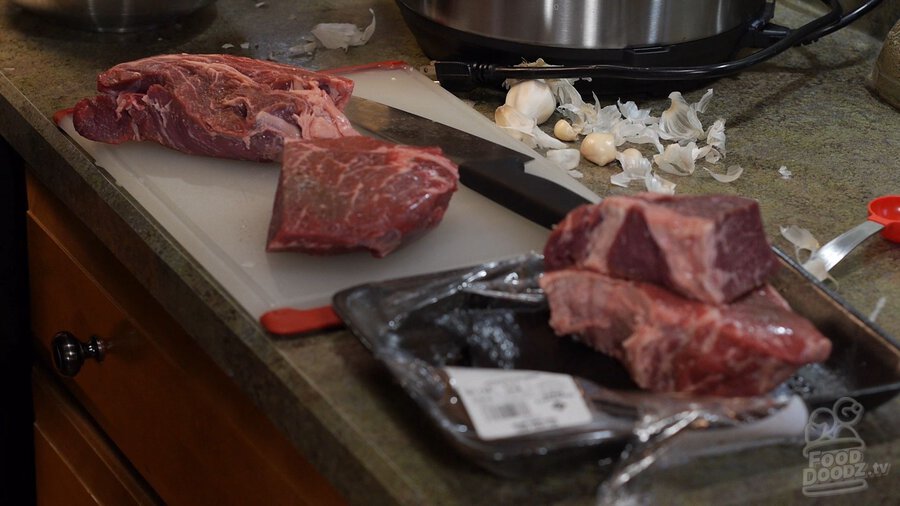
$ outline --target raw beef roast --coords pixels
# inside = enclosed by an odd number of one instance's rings
[[[180,55],[157,56],[118,65],[97,76],[99,96],[81,101],[74,108],[73,118],[75,129],[86,138],[107,143],[150,140],[189,154],[258,161],[280,161],[284,139],[332,138],[357,134],[341,111],[352,93],[353,83],[348,79],[310,71],[287,65],[228,55]]]
[[[366,137],[357,136],[307,141],[291,141],[286,144],[282,171],[276,194],[267,247],[269,251],[295,250],[315,254],[332,254],[364,249],[381,258],[395,249],[407,238],[433,228],[441,221],[452,194],[457,188],[458,174],[456,165],[442,155],[440,148],[423,148],[392,144]]]
[[[611,278],[602,274],[576,269],[565,269],[544,274],[540,281],[550,303],[552,327],[558,335],[575,334],[588,345],[622,361],[639,387],[655,391],[732,396],[758,395],[767,392],[785,380],[801,365],[826,360],[832,345],[810,322],[791,311],[784,299],[768,285],[756,289],[731,304],[716,305],[690,300],[652,284]]]
[[[731,301],[763,283],[777,266],[777,260],[766,239],[757,202],[750,199],[731,196],[670,196],[655,194],[641,194],[634,196],[615,196],[604,199],[600,204],[583,206],[573,211],[554,228],[544,250],[546,269],[551,270],[573,267],[583,268],[614,277],[649,282],[664,286],[689,298],[716,304]]]

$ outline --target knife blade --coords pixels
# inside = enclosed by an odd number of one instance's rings
[[[439,146],[447,157],[459,165],[460,183],[508,209],[544,227],[551,228],[573,209],[590,201],[580,195],[550,180],[525,172],[525,163],[534,159],[530,156],[469,133],[417,115],[373,101],[357,97],[352,97],[343,111],[354,126],[363,133],[396,143],[417,146]]]

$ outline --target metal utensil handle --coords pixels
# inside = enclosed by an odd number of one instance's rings
[[[810,259],[817,258],[821,259],[824,265],[826,270],[830,270],[858,245],[872,235],[884,228],[884,226],[873,221],[865,221],[830,241],[825,245],[816,251]]]

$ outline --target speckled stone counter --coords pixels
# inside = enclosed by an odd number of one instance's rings
[[[596,487],[610,466],[588,462],[573,470],[526,480],[498,479],[462,459],[427,425],[413,404],[348,331],[334,331],[295,339],[273,340],[184,250],[117,186],[50,120],[54,112],[94,93],[95,74],[119,62],[159,53],[223,51],[321,69],[398,58],[417,66],[427,63],[391,0],[286,1],[222,0],[177,24],[150,32],[123,35],[90,33],[50,24],[0,1],[0,134],[31,166],[36,176],[69,206],[191,334],[203,349],[353,504],[592,504]],[[808,229],[823,242],[864,220],[866,201],[884,193],[900,193],[900,113],[878,100],[865,85],[883,35],[900,13],[900,2],[888,1],[870,24],[873,34],[847,29],[810,46],[794,49],[763,65],[710,84],[716,95],[704,117],[727,119],[728,163],[744,166],[743,177],[726,185],[700,173],[676,179],[679,193],[720,192],[759,199],[772,242],[789,251],[791,247],[779,236],[779,226],[797,225]],[[656,477],[653,485],[674,503],[782,503],[802,501],[802,443],[765,448],[699,461]],[[900,248],[875,237],[833,270],[838,294],[865,315],[884,297],[878,324],[892,336],[900,336]],[[301,43],[315,23],[329,21],[369,23],[371,6],[379,24],[371,43],[347,51],[320,51],[314,56],[293,56],[291,48]],[[900,462],[900,399],[869,412],[857,430],[866,443],[869,462]],[[894,503],[900,491],[893,475],[870,481],[868,490],[828,501],[865,504]],[[584,182],[602,196],[630,191],[608,185],[613,168],[583,165]],[[461,96],[487,115],[504,100],[501,90],[480,90]],[[803,2],[790,2],[778,12],[790,21],[809,13]],[[667,105],[665,100],[632,97],[658,115]],[[778,173],[784,165],[794,174],[786,180]],[[684,90],[695,101],[703,90]]]

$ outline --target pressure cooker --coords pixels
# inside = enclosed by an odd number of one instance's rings
[[[437,77],[445,87],[456,89],[501,81],[507,78],[588,78],[635,84],[674,80],[695,81],[731,74],[761,62],[793,46],[810,43],[849,24],[880,4],[882,0],[868,0],[851,11],[845,11],[839,0],[819,0],[827,6],[825,13],[795,29],[772,23],[776,3],[771,0],[489,0],[470,1],[448,0],[396,0],[404,18],[426,55],[434,60]],[[550,64],[542,67],[517,65],[539,58]]]

